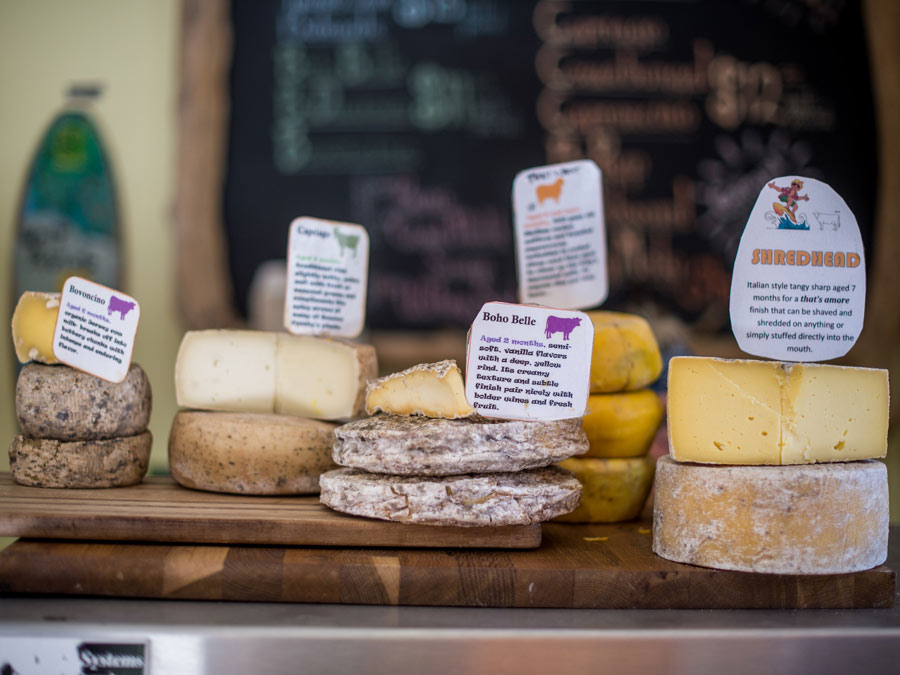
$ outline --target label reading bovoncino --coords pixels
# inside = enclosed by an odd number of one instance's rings
[[[115,383],[121,382],[126,376],[130,366],[135,337],[140,316],[140,306],[134,298],[121,292],[79,277],[70,277],[64,282],[53,342],[53,353],[60,362],[105,380]]]
[[[488,302],[481,308],[469,331],[466,368],[466,399],[479,413],[487,417],[530,420],[555,420],[583,416],[586,409],[594,330],[590,318],[581,312],[497,302]]]
[[[591,159],[527,169],[516,175],[513,184],[513,202],[519,294],[519,302],[574,309],[592,308],[600,304],[607,298],[608,288],[604,213],[602,198],[602,178],[600,170]]]
[[[294,219],[290,227],[287,263],[287,289],[285,301],[284,325],[291,333],[301,335],[327,335],[353,338],[358,336],[364,326],[369,248],[369,239],[366,231],[361,225],[304,217]]]
[[[771,180],[763,187],[748,220],[736,255],[731,288],[730,311],[733,332],[740,348],[749,354],[788,361],[821,361],[842,357],[855,343],[863,327],[866,286],[865,261],[862,241],[856,219],[843,199],[828,185],[815,179],[797,176],[782,176]]]

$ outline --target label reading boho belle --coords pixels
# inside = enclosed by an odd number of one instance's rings
[[[750,354],[782,360],[801,361],[820,361],[842,357],[855,343],[863,327],[866,284],[864,251],[856,219],[843,199],[828,185],[812,178],[783,176],[771,180],[763,187],[748,220],[735,259],[730,301],[732,330],[741,349]]]
[[[364,326],[369,248],[369,239],[366,231],[361,225],[304,217],[294,219],[290,227],[288,248],[287,291],[285,301],[284,325],[291,333],[307,335],[328,335],[352,338],[358,336]]]
[[[519,295],[520,302],[576,309],[595,307],[605,301],[608,291],[604,214],[602,199],[602,178],[600,170],[591,159],[529,169],[518,173],[513,182],[513,199]]]
[[[135,337],[140,315],[140,307],[135,299],[121,292],[79,277],[69,277],[64,284],[60,300],[60,309],[56,324],[52,348],[55,356],[61,362],[102,379],[116,383],[121,382],[126,376],[130,366]]]
[[[583,416],[586,409],[590,365],[594,331],[590,318],[581,312],[497,302],[489,302],[482,307],[469,332],[466,372],[466,399],[483,416],[513,419],[555,420]]]

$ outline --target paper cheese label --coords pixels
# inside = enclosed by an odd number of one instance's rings
[[[586,410],[594,329],[590,318],[581,312],[497,302],[490,302],[483,306],[470,329],[466,365],[466,397],[469,404],[485,417],[513,419],[555,420],[583,416]]]
[[[862,241],[855,217],[841,197],[828,185],[815,179],[795,176],[782,176],[771,180],[763,187],[747,222],[735,259],[730,298],[730,313],[733,332],[740,348],[749,354],[787,361],[822,361],[842,357],[855,343],[863,327],[866,284],[865,261]]]
[[[359,335],[364,326],[369,250],[369,236],[361,225],[304,217],[294,219],[290,227],[287,264],[287,290],[285,300],[284,325],[290,333],[301,335],[328,335],[352,338]]]
[[[60,307],[53,339],[53,353],[60,362],[105,380],[115,383],[121,382],[126,376],[130,366],[135,337],[140,316],[140,306],[134,298],[121,292],[79,277],[70,277],[64,283],[60,299]]]
[[[525,170],[516,175],[513,185],[513,202],[519,294],[520,302],[574,309],[594,308],[606,299],[608,291],[605,226],[602,196],[602,179],[600,170],[592,160],[580,160]]]

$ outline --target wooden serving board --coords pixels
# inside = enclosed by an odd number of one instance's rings
[[[415,525],[349,516],[335,512],[320,504],[316,496],[260,497],[203,492],[183,488],[167,477],[150,477],[136,486],[93,490],[33,488],[15,484],[8,473],[0,473],[0,536],[87,540],[306,546],[349,546],[468,548],[536,548],[541,542],[541,525],[466,528]]]
[[[853,574],[812,576],[772,575],[720,571],[669,562],[652,554],[649,521],[608,525],[545,524],[543,546],[531,551],[440,550],[383,548],[303,548],[102,543],[19,540],[0,553],[0,592],[68,594],[177,599],[445,606],[573,608],[882,608],[894,603],[895,573],[885,566]]]

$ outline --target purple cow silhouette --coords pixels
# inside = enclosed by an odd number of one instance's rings
[[[568,340],[570,335],[574,328],[580,325],[581,317],[569,318],[556,317],[552,315],[547,317],[545,329],[545,338],[549,340],[554,333],[559,332],[563,332],[563,340]]]
[[[107,314],[110,315],[114,312],[119,312],[121,320],[124,320],[125,316],[135,307],[135,303],[121,299],[115,296],[111,296]]]

